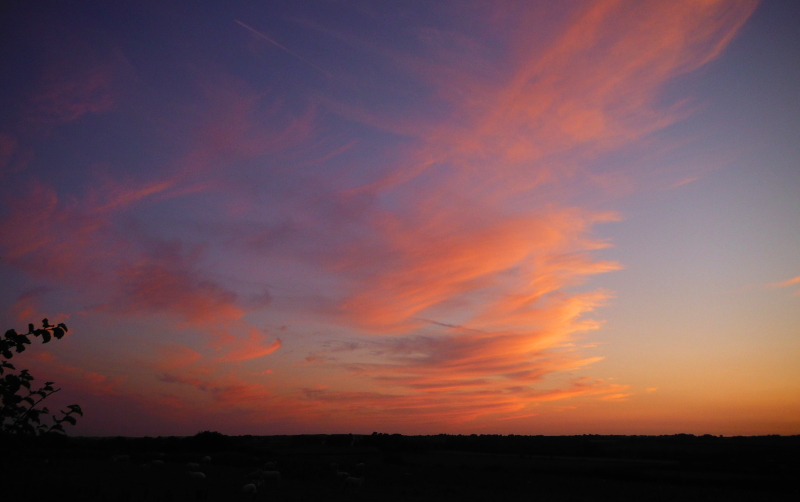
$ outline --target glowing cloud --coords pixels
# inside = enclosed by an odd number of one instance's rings
[[[767,287],[774,288],[784,288],[789,287],[800,284],[800,276],[794,278],[786,280],[781,282],[768,284]],[[800,295],[800,289],[794,294],[796,295]]]
[[[370,20],[346,26],[300,21],[300,28],[323,38],[331,74],[312,63],[315,37],[307,37],[306,59],[232,16],[224,21],[226,42],[186,60],[177,45],[154,67],[148,56],[115,49],[48,66],[23,100],[19,120],[0,135],[0,175],[9,178],[0,215],[0,257],[28,292],[45,291],[84,316],[97,315],[113,335],[127,341],[119,325],[129,321],[156,328],[152,343],[142,342],[134,364],[121,354],[113,367],[135,369],[92,372],[101,358],[88,354],[81,364],[52,368],[154,418],[186,429],[202,422],[241,432],[358,430],[380,426],[448,429],[524,423],[585,405],[617,406],[634,395],[627,384],[586,376],[602,357],[586,339],[603,324],[593,316],[614,294],[587,281],[624,265],[596,256],[612,244],[594,235],[597,226],[621,219],[607,204],[616,184],[634,186],[637,173],[597,168],[595,163],[685,118],[693,109],[687,100],[667,100],[660,92],[672,78],[693,71],[717,57],[752,13],[756,1],[661,1],[643,2],[599,1],[569,3],[527,2],[499,7],[492,3],[457,6],[437,3],[401,19],[392,11],[359,13]],[[61,168],[45,148],[53,132],[125,137],[113,147],[99,140],[62,148],[72,170]],[[327,74],[327,80],[298,75],[271,54],[241,45],[248,32]],[[35,293],[14,295],[9,312],[19,320],[48,306]],[[34,173],[68,172],[59,177],[10,171],[20,152],[35,148],[46,152],[31,165]],[[800,285],[800,277],[771,286]]]

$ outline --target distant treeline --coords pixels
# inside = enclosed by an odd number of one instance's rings
[[[800,436],[742,436],[726,437],[684,434],[653,436],[593,435],[569,436],[471,435],[446,435],[410,436],[374,432],[370,435],[337,434],[260,436],[227,436],[217,432],[204,431],[194,436],[178,437],[69,437],[63,436],[39,438],[36,443],[45,448],[77,448],[100,453],[119,451],[134,452],[236,452],[247,455],[264,456],[288,449],[322,453],[345,452],[351,450],[367,450],[386,453],[422,453],[430,451],[447,451],[489,454],[511,454],[526,457],[570,457],[657,460],[685,463],[721,462],[727,464],[737,462],[769,464],[775,462],[795,464],[800,458]]]
[[[18,486],[29,486],[43,468],[62,475],[48,485],[54,497],[64,493],[78,493],[97,483],[79,473],[104,472],[110,477],[125,475],[134,480],[143,473],[157,473],[146,467],[155,462],[166,463],[165,472],[185,474],[186,465],[210,454],[213,470],[209,483],[236,485],[242,476],[269,462],[277,465],[287,485],[282,500],[297,500],[292,490],[325,485],[332,474],[332,466],[349,469],[358,464],[366,465],[366,475],[377,500],[386,500],[391,493],[400,493],[398,500],[431,495],[427,500],[490,500],[499,490],[521,500],[536,486],[545,499],[554,499],[565,490],[576,500],[641,500],[641,493],[663,493],[661,500],[767,500],[779,493],[794,492],[798,496],[786,500],[800,500],[800,489],[796,482],[800,473],[800,436],[719,437],[684,434],[656,436],[589,435],[573,436],[451,435],[408,436],[375,432],[369,435],[337,434],[258,436],[227,436],[217,432],[205,431],[189,437],[69,437],[61,434],[22,438],[9,437],[0,459],[0,471],[10,479],[26,480]],[[309,499],[325,499],[322,491]],[[593,499],[598,489],[606,495]]]

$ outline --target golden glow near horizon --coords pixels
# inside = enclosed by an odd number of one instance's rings
[[[770,147],[740,116],[751,106],[737,97],[750,85],[770,85],[736,69],[756,62],[766,17],[778,14],[754,1],[680,1],[429,5],[361,8],[310,3],[220,7],[211,15],[108,6],[86,17],[81,5],[41,14],[33,5],[11,12],[20,28],[2,36],[21,56],[4,56],[20,76],[4,78],[8,94],[20,103],[0,127],[2,206],[0,217],[0,272],[9,286],[0,297],[8,327],[46,316],[69,324],[69,338],[30,352],[27,367],[58,382],[88,412],[77,434],[190,434],[209,429],[234,434],[325,432],[482,433],[799,433],[798,334],[796,233],[785,223],[800,215],[795,145],[791,136]],[[786,118],[764,114],[763,122],[783,128]],[[785,67],[772,62],[764,76]]]

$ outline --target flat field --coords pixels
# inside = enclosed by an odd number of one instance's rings
[[[331,435],[275,436],[225,436],[215,433],[202,433],[191,437],[125,438],[51,437],[25,441],[6,441],[2,451],[0,500],[95,501],[390,501],[703,501],[800,500],[800,437],[628,436],[568,436],[560,437],[475,435],[471,436]],[[243,493],[243,485],[257,481],[259,470],[279,470],[281,480],[265,479],[255,495]],[[192,479],[190,470],[204,472],[205,479]],[[340,472],[362,481],[346,482]],[[188,468],[187,463],[200,463],[200,468]]]

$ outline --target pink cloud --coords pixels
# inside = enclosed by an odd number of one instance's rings
[[[202,378],[166,373],[159,377],[160,382],[186,385],[208,395],[217,406],[235,407],[241,410],[257,410],[266,408],[271,401],[275,401],[274,395],[264,385],[252,383],[232,375],[228,375],[215,378]]]
[[[18,148],[17,140],[14,136],[0,132],[0,173],[4,172],[6,167],[9,163],[12,156]]]
[[[56,382],[55,388],[63,388],[67,394],[77,392],[87,393],[99,397],[119,394],[124,379],[107,376],[96,371],[73,365],[62,363],[56,355],[49,351],[38,351],[29,355],[26,353],[25,361],[13,361],[21,367],[29,367],[31,373],[38,379],[34,381],[41,384],[46,380]]]
[[[794,286],[800,284],[800,276],[779,282],[767,284],[767,287],[772,288],[784,288]],[[795,292],[795,296],[800,296],[800,290]]]
[[[787,287],[798,284],[800,284],[800,276],[796,277],[788,280],[776,283],[772,283],[768,285],[771,287],[780,288]]]
[[[67,277],[81,275],[88,278],[96,276],[98,264],[104,262],[113,262],[112,257],[124,249],[125,243],[112,235],[109,214],[80,203],[74,199],[61,199],[53,188],[36,183],[23,194],[12,198],[5,218],[0,223],[0,235],[3,258],[39,276]]]
[[[179,344],[174,343],[170,343],[161,347],[159,351],[159,355],[154,367],[163,372],[172,371],[192,365],[200,360],[202,356],[199,352]]]
[[[251,329],[247,338],[235,339],[225,344],[226,353],[215,360],[215,362],[237,362],[250,360],[262,357],[273,353],[279,349],[282,345],[281,338],[276,338],[272,343],[267,343],[267,337],[261,334],[256,330]]]
[[[132,264],[122,266],[119,271],[120,295],[106,306],[124,312],[145,314],[160,313],[173,313],[179,315],[190,323],[198,325],[209,323],[222,323],[240,319],[244,314],[244,310],[236,305],[236,294],[210,281],[204,279],[190,267],[194,258],[186,256],[178,243],[160,245],[154,252]]]
[[[11,308],[14,320],[21,323],[28,323],[34,320],[41,319],[47,317],[38,310],[38,305],[40,297],[43,292],[42,288],[20,294],[14,303]]]
[[[377,343],[380,356],[365,349],[349,356],[354,377],[372,381],[382,392],[343,394],[330,389],[319,393],[319,399],[396,412],[403,409],[466,420],[496,413],[519,413],[538,402],[592,395],[613,402],[628,397],[627,386],[582,380],[565,389],[543,392],[538,390],[557,375],[584,368],[600,358],[582,356],[571,348],[576,338],[602,324],[585,316],[609,299],[608,291],[570,292],[593,275],[617,270],[620,264],[592,259],[591,252],[608,244],[590,238],[595,224],[616,219],[613,214],[565,205],[566,198],[605,184],[580,168],[580,161],[629,143],[683,118],[690,109],[682,104],[665,107],[659,103],[660,88],[674,76],[691,71],[716,57],[752,12],[757,2],[653,3],[629,6],[607,1],[574,9],[562,31],[549,33],[547,43],[529,44],[530,29],[523,15],[503,37],[512,56],[492,75],[459,62],[459,51],[443,51],[439,57],[455,59],[455,66],[430,59],[421,60],[389,49],[385,55],[440,90],[436,97],[451,104],[449,115],[390,114],[334,102],[327,104],[336,112],[366,125],[412,137],[415,143],[405,151],[405,159],[380,180],[347,194],[369,193],[382,202],[366,216],[367,229],[331,253],[329,271],[348,278],[349,291],[338,305],[339,322],[375,335],[397,337],[399,342]],[[422,318],[463,328],[430,332]],[[476,48],[463,52],[474,59]],[[453,39],[457,46],[471,41]]]
[[[113,220],[115,213],[165,188],[163,184],[104,191],[104,196],[90,196],[83,203],[73,200],[61,201],[53,189],[37,185],[23,198],[14,201],[6,218],[0,222],[0,240],[4,259],[38,276],[62,281],[96,293],[114,291],[101,309],[108,311],[155,314],[168,313],[182,317],[187,322],[197,324],[226,322],[239,319],[245,311],[237,305],[237,294],[203,277],[197,266],[199,256],[196,251],[187,251],[178,243],[143,243],[137,246],[124,236],[118,233]]]
[[[113,110],[120,95],[132,78],[133,72],[130,64],[120,51],[102,55],[78,41],[58,47],[49,47],[48,51],[52,53],[52,62],[45,70],[27,105],[26,121],[36,124],[55,124],[73,121],[87,114],[102,114]]]
[[[128,389],[120,399],[174,423],[191,424],[194,413],[213,421],[239,411],[251,425],[269,416],[342,424],[441,424],[538,416],[547,403],[586,399],[618,401],[629,397],[628,386],[572,376],[600,359],[575,347],[577,341],[603,324],[590,316],[613,296],[609,291],[580,289],[592,276],[620,269],[617,263],[595,259],[592,252],[609,244],[592,236],[594,227],[617,216],[593,207],[593,192],[608,188],[610,176],[589,172],[584,163],[684,118],[691,108],[686,102],[664,107],[658,95],[666,81],[714,59],[752,12],[756,2],[663,2],[640,3],[602,2],[575,5],[554,28],[532,35],[533,19],[549,9],[469,10],[491,45],[470,36],[431,29],[419,29],[412,40],[432,49],[420,57],[374,43],[365,47],[422,89],[424,103],[396,109],[324,92],[294,108],[233,78],[208,79],[191,124],[172,124],[170,133],[187,139],[183,151],[148,180],[101,182],[84,194],[66,196],[39,183],[10,205],[0,224],[1,258],[20,270],[74,288],[97,312],[132,317],[170,316],[167,328],[201,328],[195,345],[165,344],[148,369],[160,375],[149,394]],[[247,248],[250,270],[285,277],[299,311],[350,332],[356,341],[345,350],[314,347],[305,359],[247,323],[247,312],[273,305],[271,293],[248,304],[245,294],[211,277],[210,248],[234,233],[233,240]],[[118,69],[102,60],[62,73],[54,68],[30,100],[29,122],[62,123],[115,109],[118,97]],[[401,137],[402,147],[364,159],[348,131],[326,143],[321,112]],[[199,229],[196,245],[184,237],[156,238],[138,226],[135,210],[168,203]],[[279,388],[253,382],[236,373],[247,361],[270,355],[300,358]],[[373,80],[350,78],[355,94],[367,95]],[[103,388],[103,378],[75,370],[90,388]],[[16,146],[0,142],[0,158],[14,154]],[[30,303],[20,302],[18,311],[32,313]]]

